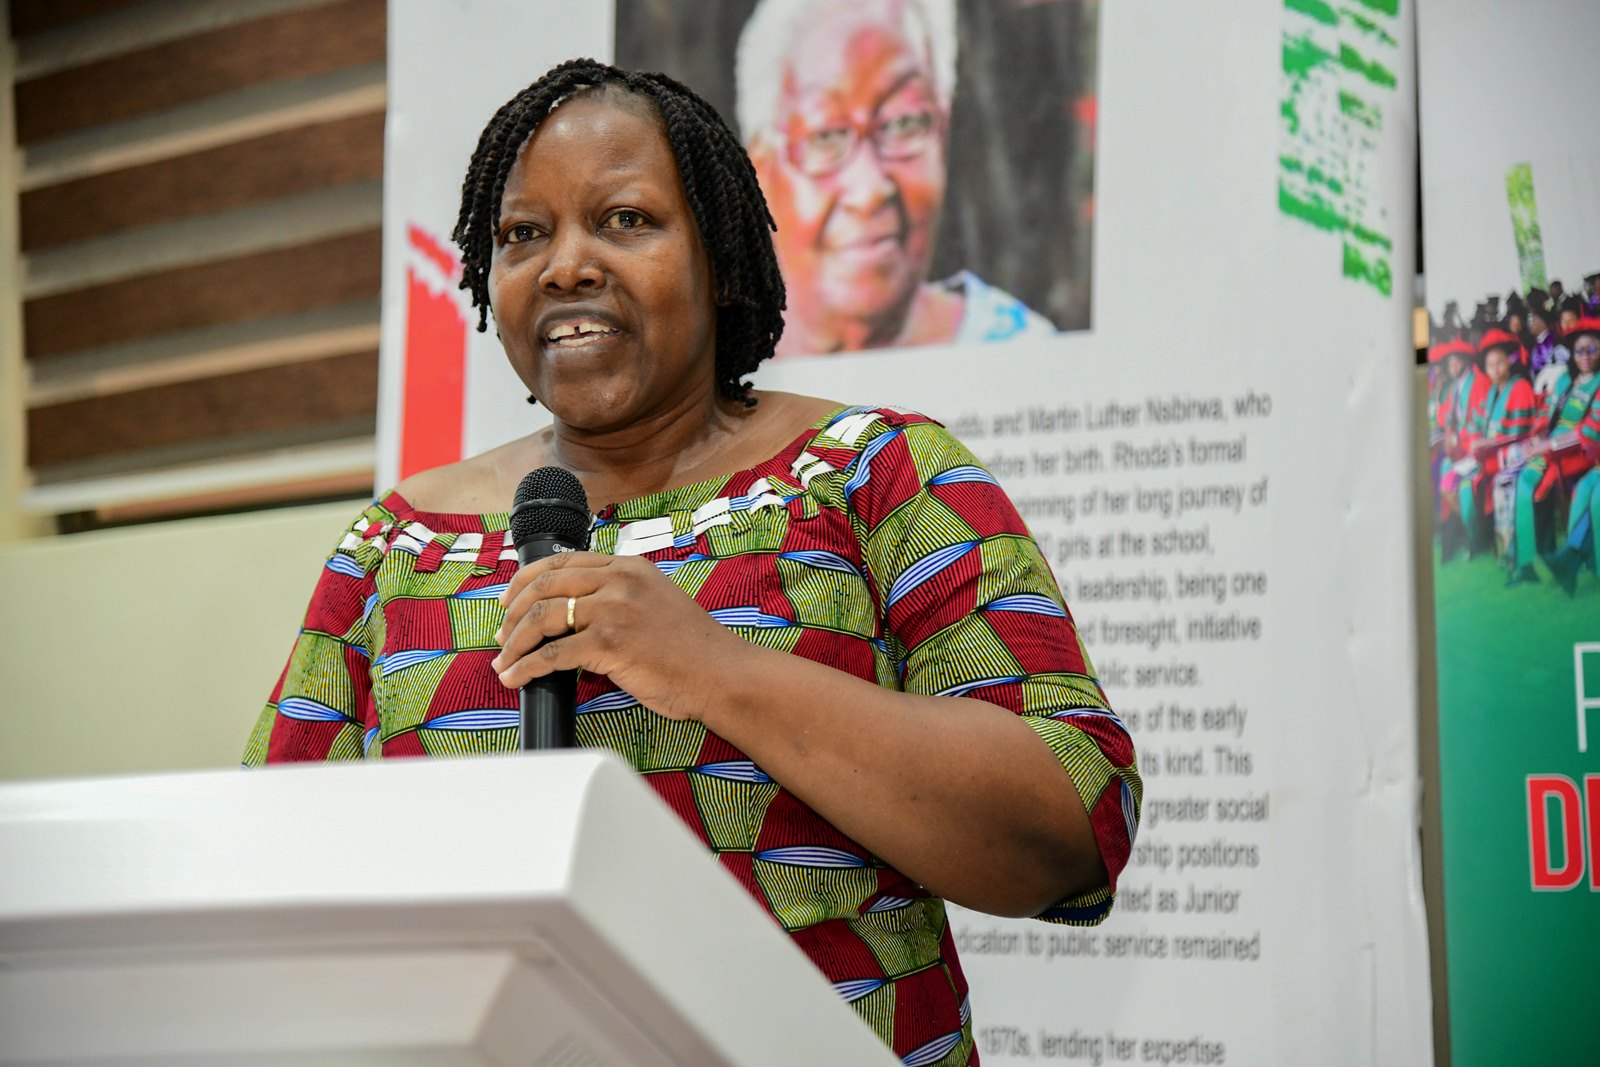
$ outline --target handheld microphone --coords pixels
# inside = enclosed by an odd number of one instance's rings
[[[519,484],[511,511],[511,532],[521,566],[561,552],[586,550],[588,546],[591,519],[585,493],[577,477],[563,467],[547,466],[528,473]],[[522,688],[520,696],[520,746],[523,751],[573,747],[575,734],[575,697],[576,671],[568,669],[532,681]]]

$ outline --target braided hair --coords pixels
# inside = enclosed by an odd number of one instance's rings
[[[681,178],[683,190],[711,264],[716,286],[716,387],[722,396],[754,406],[750,382],[741,380],[773,353],[784,326],[785,290],[770,235],[776,227],[750,161],[739,141],[712,107],[687,87],[664,74],[630,72],[589,59],[574,59],[558,65],[503,105],[484,128],[463,180],[460,210],[452,238],[462,251],[463,276],[459,287],[469,290],[479,314],[478,331],[485,331],[489,306],[489,274],[507,176],[523,145],[555,108],[575,95],[608,89],[624,91],[651,102],[662,123]]]

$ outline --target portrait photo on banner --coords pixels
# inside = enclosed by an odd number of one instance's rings
[[[776,224],[775,243],[788,294],[785,332],[776,353],[780,359],[920,345],[997,342],[1090,328],[1098,20],[1098,0],[706,0],[692,5],[616,0],[615,61],[624,68],[661,71],[689,85],[708,100],[746,143]]]

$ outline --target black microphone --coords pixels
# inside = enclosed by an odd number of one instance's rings
[[[521,566],[560,552],[580,551],[588,548],[591,518],[583,486],[569,470],[549,465],[526,474],[518,487],[511,512],[511,532]],[[576,670],[550,673],[523,686],[520,696],[520,746],[523,751],[574,747]]]

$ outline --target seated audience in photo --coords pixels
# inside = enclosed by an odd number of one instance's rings
[[[1575,326],[1574,338],[1586,340],[1581,353],[1571,353],[1548,395],[1539,433],[1528,442],[1531,456],[1516,477],[1514,501],[1514,548],[1508,585],[1539,580],[1532,565],[1538,554],[1536,510],[1562,485],[1571,483],[1591,466],[1580,443],[1579,428],[1592,415],[1600,385],[1600,347],[1586,342],[1596,337],[1600,323],[1584,318]]]
[[[1493,480],[1502,467],[1508,447],[1531,433],[1538,413],[1537,401],[1527,378],[1513,370],[1512,358],[1518,347],[1513,336],[1506,331],[1492,330],[1478,344],[1478,358],[1489,386],[1459,443],[1465,456],[1442,474],[1440,490],[1441,558],[1446,563],[1465,548],[1475,555],[1489,542]]]
[[[1466,455],[1471,443],[1472,428],[1489,389],[1489,379],[1474,361],[1474,347],[1463,339],[1441,345],[1446,383],[1437,416],[1437,427],[1441,431],[1444,454],[1449,461],[1458,461]],[[1502,331],[1493,331],[1490,336],[1498,335],[1510,339]]]
[[[1426,422],[1429,432],[1430,458],[1429,465],[1430,481],[1436,493],[1435,505],[1437,503],[1437,491],[1444,460],[1442,418],[1443,409],[1450,385],[1445,366],[1446,356],[1443,343],[1435,343],[1428,351],[1428,395],[1426,411]]]
[[[1569,335],[1579,319],[1585,317],[1586,308],[1582,299],[1576,295],[1568,295],[1562,299],[1558,306],[1558,326],[1565,344],[1570,341]]]
[[[1429,394],[1427,415],[1430,437],[1430,481],[1437,495],[1443,471],[1453,460],[1446,445],[1447,428],[1452,421],[1451,414],[1454,405],[1453,390],[1465,363],[1451,358],[1459,347],[1467,356],[1471,354],[1471,347],[1459,339],[1437,343],[1429,349]]]
[[[1526,366],[1526,352],[1530,339],[1527,333],[1526,318],[1526,305],[1518,292],[1512,291],[1508,296],[1506,303],[1506,313],[1501,325],[1504,330],[1517,340],[1518,344],[1513,356],[1513,362]]]
[[[1595,402],[1592,393],[1588,411],[1577,427],[1577,446],[1587,467],[1573,485],[1569,502],[1566,540],[1556,553],[1544,560],[1553,577],[1570,594],[1575,593],[1580,571],[1587,568],[1600,575],[1600,540],[1596,529],[1600,524],[1600,402]],[[1593,368],[1600,359],[1600,317],[1581,317],[1566,334],[1572,348],[1574,361]]]
[[[1529,367],[1536,392],[1547,396],[1559,378],[1568,356],[1554,328],[1556,317],[1549,305],[1547,295],[1536,289],[1529,293],[1527,320],[1531,342],[1529,346]]]
[[[1558,279],[1552,279],[1547,286],[1548,303],[1551,308],[1558,308],[1567,295],[1563,282]]]

